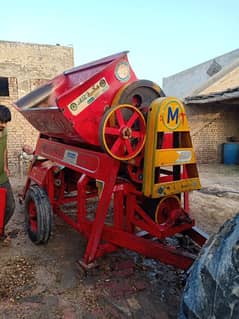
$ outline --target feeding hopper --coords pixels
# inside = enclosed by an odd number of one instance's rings
[[[72,141],[99,146],[99,138],[98,133],[101,119],[104,113],[111,105],[114,97],[121,87],[136,80],[137,79],[129,63],[126,51],[100,59],[96,61],[76,67],[62,73],[44,85],[36,89],[15,102],[15,106],[30,123],[42,134],[63,139],[65,141]]]

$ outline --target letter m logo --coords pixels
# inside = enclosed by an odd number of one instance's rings
[[[179,110],[179,108],[176,108],[174,112],[173,111],[171,106],[169,106],[168,109],[167,123],[169,124],[172,121],[176,120],[176,124],[178,124]]]

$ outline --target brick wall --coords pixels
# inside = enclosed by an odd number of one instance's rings
[[[226,138],[231,136],[235,136],[239,137],[239,113],[238,111],[239,105],[222,105],[218,104],[213,106],[202,105],[194,106],[187,106],[186,110],[191,130],[191,135],[198,163],[222,162],[222,144],[227,142]]]
[[[12,103],[48,80],[68,69],[74,66],[73,49],[74,48],[56,45],[43,45],[27,43],[0,41],[0,77],[4,77],[8,78],[9,92],[9,96],[0,96],[0,104],[4,104],[10,108],[12,115],[12,120],[8,125],[8,142],[9,166],[12,174],[18,173],[19,168],[19,155],[23,144],[27,143],[34,147],[38,136],[38,133],[13,106]]]

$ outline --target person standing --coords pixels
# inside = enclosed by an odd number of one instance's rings
[[[6,201],[6,206],[4,220],[4,226],[8,223],[12,216],[14,212],[15,208],[15,201],[11,185],[8,178],[10,174],[8,167],[8,162],[7,139],[7,123],[11,121],[11,113],[9,109],[4,105],[0,105],[0,188],[5,188],[7,192]]]

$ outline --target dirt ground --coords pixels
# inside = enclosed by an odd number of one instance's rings
[[[24,230],[24,224],[23,207],[17,202],[17,208],[14,216],[5,231],[10,234],[11,240],[8,246],[1,242],[0,247],[1,254],[0,263],[0,319],[102,319],[160,319],[176,319],[181,295],[186,276],[184,272],[126,250],[121,250],[100,259],[99,266],[88,277],[80,273],[76,265],[76,261],[83,256],[86,243],[85,239],[55,216],[54,222],[53,233],[47,245],[43,246],[36,246],[29,240]],[[211,165],[200,165],[199,170],[202,186],[202,190],[190,193],[191,211],[197,222],[197,226],[209,234],[213,234],[225,220],[236,214],[238,210],[239,188],[239,166]],[[16,198],[21,190],[25,179],[15,176],[11,180]]]

